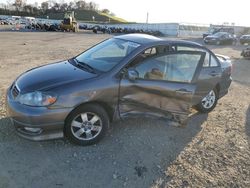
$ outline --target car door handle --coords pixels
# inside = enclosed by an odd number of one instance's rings
[[[209,75],[215,77],[213,76],[217,76],[219,74],[215,71],[213,71],[209,73]]]
[[[187,90],[187,89],[182,88],[182,89],[175,90],[176,93],[181,94],[189,94],[193,92]]]

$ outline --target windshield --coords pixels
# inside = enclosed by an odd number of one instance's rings
[[[110,70],[121,61],[124,57],[128,55],[133,51],[140,46],[140,44],[129,41],[113,38],[105,41],[84,52],[78,56],[77,55],[76,59],[79,63],[83,63],[88,65],[92,67],[94,69],[101,71],[106,72]]]
[[[215,32],[217,30],[214,28],[209,28],[208,33],[212,33],[211,34]]]

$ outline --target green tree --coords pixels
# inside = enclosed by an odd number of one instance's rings
[[[68,10],[73,10],[75,7],[76,6],[74,2],[69,2],[68,6]]]
[[[60,8],[60,7],[59,3],[54,3],[54,5],[51,9],[55,11],[56,13]]]
[[[49,3],[47,2],[42,2],[41,5],[41,9],[44,13],[45,12],[49,9]]]
[[[14,4],[12,5],[15,6],[17,11],[21,11],[20,10],[23,6],[25,3],[25,1],[23,0],[15,0]]]
[[[23,8],[24,11],[29,13],[33,13],[33,7],[30,5],[25,5]]]
[[[61,11],[65,11],[68,10],[68,4],[66,3],[64,3],[60,5],[60,9]]]
[[[103,9],[101,12],[106,14],[110,14],[110,11],[107,9]]]
[[[76,8],[80,10],[86,9],[87,7],[87,3],[85,1],[81,0],[79,1],[77,1],[76,4]]]

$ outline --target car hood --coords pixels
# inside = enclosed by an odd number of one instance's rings
[[[43,66],[32,69],[24,73],[16,80],[16,84],[22,93],[39,90],[47,90],[58,86],[76,81],[83,80],[95,77],[98,75],[91,73],[90,73],[78,68],[71,64],[67,61],[62,61],[64,62],[60,62]]]

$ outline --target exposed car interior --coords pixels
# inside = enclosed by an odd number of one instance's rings
[[[132,63],[131,67],[134,67],[138,73],[140,79],[163,80],[181,82],[191,82],[197,65],[200,60],[201,56],[196,54],[191,54],[184,50],[177,52],[177,47],[163,46],[159,46],[150,48],[141,53]]]

